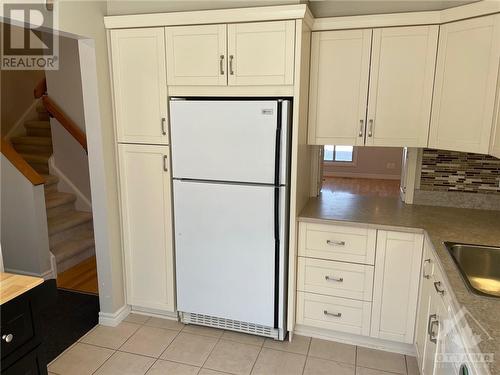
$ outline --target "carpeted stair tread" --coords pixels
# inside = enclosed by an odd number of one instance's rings
[[[48,174],[43,174],[42,176],[45,180],[45,186],[49,186],[50,185],[56,184],[59,182],[59,178],[57,176]]]
[[[49,121],[45,121],[29,120],[31,121],[26,121],[24,124],[25,128],[48,129],[50,129],[50,123]]]
[[[57,262],[61,262],[70,258],[90,248],[95,246],[94,239],[94,234],[92,230],[87,229],[69,239],[62,241],[51,247],[51,251],[54,255]]]
[[[76,197],[75,194],[68,193],[62,192],[52,192],[45,195],[46,206],[47,210],[53,208],[76,201]]]
[[[50,157],[50,154],[44,154],[40,153],[40,154],[25,153],[21,153],[22,158],[28,162],[28,163],[39,164],[47,164]]]
[[[85,212],[73,210],[66,213],[52,217],[47,219],[49,235],[51,235],[76,227],[76,226],[90,222],[92,219],[92,214],[88,212]]]
[[[25,136],[20,136],[18,137],[12,137],[11,141],[13,145],[20,144],[42,145],[52,146],[52,141],[51,137],[47,137]]]

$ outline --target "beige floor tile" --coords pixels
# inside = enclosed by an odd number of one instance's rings
[[[281,351],[265,348],[263,348],[259,355],[252,371],[252,375],[301,375],[303,370],[306,359],[306,356],[298,354]]]
[[[408,375],[419,375],[419,371],[416,357],[410,356],[405,356],[407,368]]]
[[[310,341],[310,337],[301,336],[297,335],[293,335],[293,338],[291,342],[286,339],[285,341],[281,341],[270,339],[265,339],[264,347],[272,349],[280,350],[294,353],[298,354],[302,354],[306,355],[308,352]]]
[[[126,322],[137,324],[143,324],[151,318],[149,316],[140,314],[131,313],[123,320]]]
[[[125,322],[121,322],[118,326],[114,327],[103,326],[99,325],[80,339],[80,342],[91,344],[113,349],[117,349],[141,326],[136,324]]]
[[[182,332],[181,332],[168,347],[160,357],[164,359],[196,366],[202,366],[205,361],[214,347],[218,340],[217,338],[204,336],[194,335]]]
[[[356,346],[341,343],[313,338],[310,345],[309,352],[309,356],[324,359],[340,362],[355,364],[356,360]]]
[[[122,351],[136,354],[150,356],[158,358],[177,335],[178,331],[169,330],[160,328],[146,326],[142,326],[121,346],[119,350]]]
[[[149,370],[146,375],[197,375],[200,368],[198,367],[167,361],[162,360],[158,360]]]
[[[357,367],[356,370],[356,375],[395,375],[394,373],[385,371],[367,368],[359,367]]]
[[[355,375],[355,368],[353,365],[344,363],[336,362],[331,361],[317,358],[308,357],[306,363],[303,375]]]
[[[150,326],[161,328],[174,330],[179,331],[183,329],[185,325],[179,321],[168,319],[153,317],[151,317],[145,324],[145,325]]]
[[[213,337],[217,338],[221,337],[224,331],[219,329],[208,327],[189,324],[190,325],[185,325],[182,331],[185,333],[197,334],[198,335]]]
[[[213,370],[204,368],[202,368],[198,374],[199,375],[227,375],[227,373],[225,373],[218,371]]]
[[[244,344],[231,341],[220,340],[217,344],[204,365],[204,367],[215,370],[242,375],[250,373],[259,353],[261,348],[259,346]]]
[[[144,375],[153,364],[155,359],[128,353],[117,352],[94,374],[99,375]]]
[[[60,375],[83,375],[92,374],[115,352],[112,350],[98,347],[85,344],[77,343],[48,366],[48,370],[56,373]]]
[[[372,349],[357,347],[357,366],[375,369],[402,374],[406,374],[406,369],[405,356],[400,354],[383,351]]]
[[[266,338],[259,336],[231,331],[224,331],[224,332],[221,338],[224,340],[228,340],[245,344],[248,344],[262,346]]]

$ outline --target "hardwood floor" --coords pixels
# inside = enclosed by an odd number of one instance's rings
[[[57,287],[64,289],[94,294],[98,294],[98,285],[96,263],[96,258],[94,256],[76,265],[57,275]]]
[[[353,195],[364,195],[382,197],[395,197],[399,196],[400,180],[394,180],[369,179],[355,178],[331,177],[325,177],[323,182],[322,193],[325,194],[329,194],[346,196]]]

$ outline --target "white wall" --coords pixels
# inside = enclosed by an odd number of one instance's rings
[[[357,159],[355,166],[333,164],[330,162],[324,162],[324,176],[337,176],[342,177],[365,178],[399,179],[401,175],[402,163],[402,157],[403,149],[394,147],[393,148],[381,147],[356,147]]]
[[[0,207],[1,217],[1,224],[0,240],[2,244],[2,254],[5,271],[10,272],[33,275],[42,277],[51,275],[51,270],[45,201],[43,185],[33,186],[30,181],[15,168],[2,153],[0,162],[1,176],[1,203]]]
[[[91,199],[90,179],[87,154],[81,146],[61,125],[54,117],[50,119],[51,124],[53,147],[53,156],[51,172],[62,177],[58,186],[60,191],[71,193],[78,191],[76,205],[77,210],[91,211],[90,203]],[[46,72],[47,87],[49,96],[76,124],[82,131],[86,133],[80,64],[80,58],[78,48],[78,40],[61,36],[59,43],[59,69]]]
[[[106,14],[106,1],[69,1],[55,3],[59,8],[59,30],[79,36],[79,50],[81,59],[82,83],[82,92],[84,92],[84,111],[86,118],[86,129],[92,196],[92,205],[98,274],[101,316],[113,317],[125,310],[125,301],[120,233],[116,167],[115,160],[111,95],[106,36],[103,19]]]

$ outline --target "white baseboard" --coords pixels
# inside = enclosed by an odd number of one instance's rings
[[[37,116],[36,107],[40,99],[36,99],[21,116],[19,119],[7,133],[4,138],[8,140],[13,137],[20,136],[25,134],[24,125],[25,121],[33,120],[33,118]]]
[[[5,268],[4,272],[7,273],[18,274],[28,276],[39,277],[44,279],[45,280],[53,279],[56,278],[53,274],[53,273],[52,269],[51,269],[40,274],[38,273],[26,272],[26,271],[9,268]]]
[[[91,202],[72,182],[55,164],[53,154],[49,159],[49,170],[51,174],[55,175],[60,178],[59,185],[60,183],[63,191],[70,192],[76,195],[76,200],[75,205],[77,210],[81,211],[92,212],[92,206]]]
[[[347,172],[333,172],[325,171],[323,175],[325,177],[336,177],[359,178],[373,179],[394,180],[400,180],[402,176],[398,175],[378,174],[361,173]]]
[[[128,305],[124,305],[114,313],[107,313],[99,312],[99,324],[104,326],[108,326],[115,327],[122,321],[127,317],[130,312],[130,306]]]
[[[55,256],[50,251],[50,255],[51,271],[54,279],[58,278],[57,277],[57,264]]]
[[[296,334],[326,340],[339,342],[363,347],[414,356],[416,355],[416,350],[414,344],[408,344],[395,342],[352,334],[333,331],[300,325],[296,325],[293,333]]]

